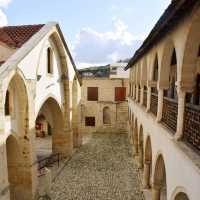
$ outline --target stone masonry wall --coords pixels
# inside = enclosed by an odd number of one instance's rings
[[[121,102],[115,101],[115,87],[126,87],[126,97],[128,94],[128,80],[122,79],[97,78],[85,78],[83,79],[82,90],[82,95],[81,99],[82,109],[81,130],[83,134],[85,134],[95,132],[118,132],[122,133],[127,132],[128,109],[128,105],[127,101],[123,101]],[[88,101],[87,98],[87,87],[98,87],[98,101]],[[110,111],[110,115],[111,123],[109,124],[104,124],[103,121],[103,108],[108,107]],[[94,127],[90,126],[85,126],[85,117],[95,117],[95,125]]]

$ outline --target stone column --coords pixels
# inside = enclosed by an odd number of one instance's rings
[[[160,200],[160,187],[159,187],[155,185],[153,185],[152,190],[152,200]]]
[[[183,135],[184,117],[185,107],[185,102],[186,92],[180,89],[178,89],[178,109],[177,124],[177,128],[176,132],[175,137],[177,140],[181,139]]]
[[[150,110],[151,98],[151,87],[148,87],[147,92],[147,107],[146,111],[148,112]]]
[[[146,161],[144,164],[144,168],[143,181],[143,185],[144,189],[149,189],[150,187],[150,167],[151,163]]]
[[[73,147],[73,132],[70,120],[70,111],[71,113],[70,104],[70,95],[72,95],[71,91],[70,93],[69,81],[67,76],[64,80],[63,78],[64,96],[65,99],[63,104],[64,114],[63,112],[64,120],[64,128],[62,136],[59,137],[59,142],[62,143],[62,150],[64,157],[70,156],[72,155]]]
[[[158,94],[158,108],[156,121],[159,122],[161,121],[162,117],[163,104],[164,90],[163,89],[159,89]]]

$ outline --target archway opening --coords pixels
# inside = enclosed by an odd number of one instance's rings
[[[200,11],[198,10],[195,14],[191,20],[190,28],[188,33],[184,51],[183,61],[180,75],[181,75],[180,79],[181,79],[183,85],[187,85],[187,86],[190,90],[189,92],[188,90],[187,99],[186,97],[187,102],[196,105],[200,105],[200,54],[200,33],[199,29],[200,23]]]
[[[11,135],[7,138],[6,143],[7,160],[8,176],[8,181],[10,185],[10,199],[13,200],[20,199],[21,196],[22,198],[23,192],[21,189],[21,184],[19,180],[20,176],[21,178],[20,170],[20,166],[21,162],[22,162],[20,153],[19,146],[15,137]]]
[[[169,73],[167,74],[163,74],[163,76],[168,76],[169,80],[168,81],[168,89],[164,90],[164,96],[172,99],[176,99],[177,100],[176,82],[177,80],[177,57],[175,48],[172,48],[168,50],[171,52],[167,52],[165,53],[169,53],[170,57],[169,56],[169,61],[166,62],[164,66],[161,67],[166,67],[170,68],[168,70]]]
[[[110,109],[107,105],[106,107],[103,108],[103,124],[106,125],[110,125],[111,123]]]
[[[144,161],[144,157],[143,142],[143,128],[141,124],[139,134],[139,145],[138,143],[139,147],[139,168],[142,169],[143,169]]]
[[[146,140],[145,146],[144,159],[144,169],[143,184],[145,189],[147,189],[151,188],[152,184],[152,180],[151,182],[152,176],[152,148],[150,136],[148,136]]]
[[[164,160],[162,155],[159,155],[156,162],[154,174],[153,183],[153,188],[152,195],[153,195],[152,199],[161,200],[167,200],[167,192],[166,175],[166,170]]]
[[[10,185],[10,200],[20,200],[26,198],[32,194],[32,174],[31,163],[33,162],[32,157],[31,150],[31,142],[29,136],[29,130],[28,107],[28,99],[25,84],[23,80],[20,75],[16,73],[10,81],[6,91],[5,90],[4,105],[5,123],[5,127],[4,131],[9,135],[6,141],[7,165],[8,181]]]
[[[50,97],[43,104],[40,109],[36,118],[35,125],[36,141],[35,139],[36,153],[39,160],[51,156],[52,154],[61,153],[62,153],[62,144],[61,146],[62,135],[64,131],[64,127],[63,114],[59,105],[56,100]]]
[[[132,136],[133,142],[133,154],[134,156],[138,156],[138,126],[137,119],[135,119],[135,121],[133,131],[133,138]]]
[[[184,193],[182,192],[181,192],[177,194],[174,200],[189,200],[188,196]]]

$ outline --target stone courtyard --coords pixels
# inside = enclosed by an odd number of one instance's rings
[[[127,135],[123,134],[100,134],[96,133],[86,138],[82,147],[73,155],[72,159],[68,162],[54,182],[52,186],[51,196],[53,200],[144,200],[143,194],[141,191],[141,183],[139,177],[139,171],[136,164],[131,155],[131,153],[127,139]]]

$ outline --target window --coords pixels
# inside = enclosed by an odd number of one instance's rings
[[[11,112],[10,102],[11,104],[10,99],[10,94],[8,90],[6,93],[5,108],[4,106],[5,111],[5,115],[8,116],[12,113]]]
[[[51,48],[48,48],[47,51],[47,73],[49,74],[53,74],[53,54]]]
[[[98,101],[98,87],[88,87],[87,90],[87,97],[88,101]]]
[[[95,117],[85,117],[85,126],[90,126],[94,127],[95,125]]]
[[[126,97],[126,88],[124,87],[116,87],[115,90],[115,101],[125,101]]]

